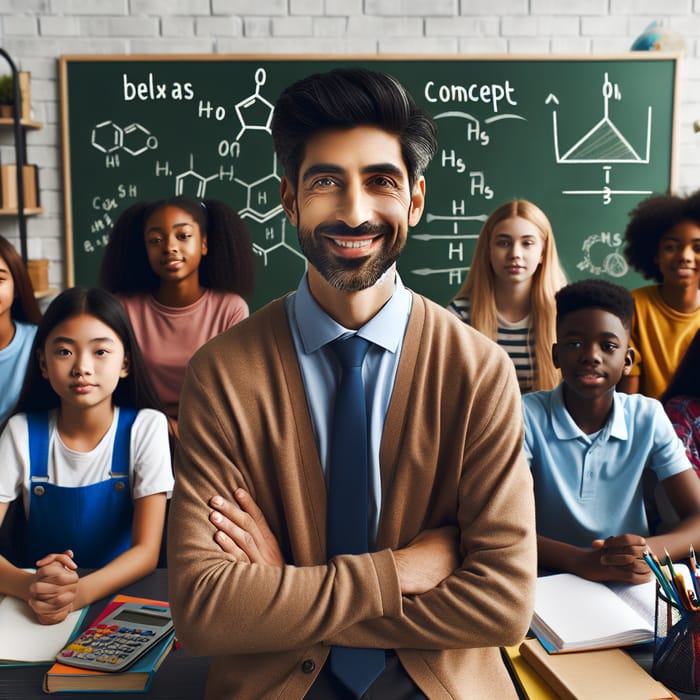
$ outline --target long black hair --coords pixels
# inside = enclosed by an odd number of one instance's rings
[[[93,316],[111,328],[123,343],[125,355],[129,361],[129,371],[127,376],[120,379],[112,397],[114,405],[137,408],[151,408],[163,411],[163,406],[152,385],[126,311],[118,299],[108,291],[97,288],[89,289],[74,287],[62,292],[50,303],[38,327],[32,349],[32,353],[20,396],[12,414],[57,408],[60,404],[60,399],[46,378],[42,376],[39,360],[39,350],[43,351],[49,334],[61,323],[78,315],[85,314]]]
[[[14,247],[7,239],[0,235],[0,256],[5,260],[13,280],[15,296],[10,311],[10,317],[15,321],[38,324],[41,318],[41,312],[37,303],[29,274],[19,254]]]

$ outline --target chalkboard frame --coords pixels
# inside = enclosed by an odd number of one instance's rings
[[[509,62],[516,64],[520,62],[610,62],[663,61],[672,63],[674,77],[672,90],[670,150],[668,154],[669,166],[668,191],[674,192],[677,186],[679,141],[678,136],[681,64],[682,54],[675,52],[631,52],[595,55],[591,54],[552,54],[538,55],[516,54],[484,55],[411,55],[373,54],[369,55],[277,54],[163,54],[86,54],[66,55],[59,57],[60,104],[65,244],[65,276],[67,287],[76,284],[75,258],[74,213],[72,207],[73,178],[71,169],[70,112],[68,93],[71,66],[78,63],[143,62],[164,63],[182,61],[197,63],[213,61],[236,62],[335,62],[339,63],[354,62],[370,65],[391,62],[418,61],[428,63],[436,61],[444,61],[452,63]]]

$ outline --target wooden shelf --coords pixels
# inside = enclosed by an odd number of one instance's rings
[[[56,295],[58,293],[58,289],[53,288],[49,288],[45,290],[38,290],[34,292],[35,299],[40,299]]]
[[[40,207],[25,207],[24,212],[25,216],[32,216],[41,214],[45,211]],[[17,208],[11,209],[6,209],[0,208],[0,216],[17,216],[19,212]]]
[[[21,126],[28,129],[40,129],[44,126],[42,123],[32,120],[21,119],[20,122]],[[14,127],[14,119],[6,117],[0,117],[0,127]]]

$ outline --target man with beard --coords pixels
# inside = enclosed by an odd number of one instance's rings
[[[189,652],[214,656],[206,691],[207,698],[497,698],[516,697],[497,648],[520,641],[530,621],[536,570],[532,482],[523,458],[520,398],[513,367],[505,352],[437,305],[403,287],[395,263],[424,208],[424,171],[436,149],[435,125],[393,77],[363,69],[339,69],[303,79],[285,90],[276,105],[272,126],[275,147],[285,171],[280,195],[310,265],[296,292],[265,307],[244,322],[209,342],[191,361],[184,388],[169,535],[170,598],[178,635]],[[361,368],[368,419],[359,431],[332,414],[343,371],[332,346],[355,335],[368,347]],[[367,480],[360,519],[365,544],[355,551],[336,547],[337,513],[348,505],[332,482],[340,440],[358,464],[346,488]]]

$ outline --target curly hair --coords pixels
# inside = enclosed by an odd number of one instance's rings
[[[630,213],[630,219],[625,231],[626,244],[624,250],[628,263],[647,279],[662,283],[663,279],[659,266],[654,260],[657,256],[661,239],[675,226],[684,221],[693,221],[700,227],[700,189],[694,193],[684,197],[677,195],[655,195],[641,202]]]
[[[570,284],[559,290],[555,296],[557,311],[557,326],[561,323],[565,316],[578,310],[594,308],[602,309],[611,313],[619,318],[624,328],[630,329],[634,307],[634,302],[631,294],[626,288],[603,279],[585,279]]]
[[[253,292],[255,264],[249,231],[242,219],[227,203],[217,200],[194,200],[181,195],[152,202],[137,202],[123,212],[116,221],[102,260],[100,272],[100,286],[114,293],[140,293],[157,291],[161,280],[150,267],[143,236],[146,221],[153,213],[167,206],[177,207],[191,215],[207,238],[208,254],[202,258],[199,267],[200,284],[204,287],[218,291],[231,292],[245,296]]]
[[[403,160],[407,169],[411,190],[427,167],[437,148],[435,123],[429,114],[417,106],[412,97],[398,81],[390,75],[362,68],[338,68],[327,72],[315,74],[302,79],[285,89],[276,103],[271,124],[272,135],[275,148],[288,180],[296,187],[307,141],[321,131],[329,129],[347,129],[362,125],[376,126],[399,137]]]

